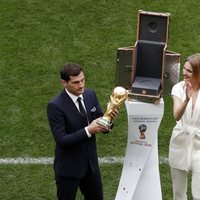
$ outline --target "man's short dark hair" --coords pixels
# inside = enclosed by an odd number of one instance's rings
[[[76,76],[80,74],[83,70],[81,66],[82,65],[80,65],[76,63],[68,63],[64,64],[64,65],[60,71],[60,75],[61,79],[65,80],[67,83],[70,79],[70,76]]]

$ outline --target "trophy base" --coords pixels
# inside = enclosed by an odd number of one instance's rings
[[[111,122],[107,120],[102,117],[96,122],[99,124],[104,126],[108,128],[110,128],[112,124]]]

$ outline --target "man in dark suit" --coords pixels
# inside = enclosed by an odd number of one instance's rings
[[[50,101],[47,107],[47,112],[50,128],[55,140],[56,147],[55,148],[55,155],[54,166],[57,191],[57,196],[59,200],[75,200],[78,187],[86,200],[103,200],[103,195],[102,182],[98,162],[95,134],[109,132],[109,129],[97,123],[97,119],[103,115],[102,110],[98,102],[95,92],[89,89],[85,89],[85,79],[83,69],[79,64],[73,63],[66,63],[60,71],[61,83],[65,89],[60,94]],[[117,116],[118,111],[114,110],[111,114],[113,118]],[[78,102],[79,98],[81,102]]]

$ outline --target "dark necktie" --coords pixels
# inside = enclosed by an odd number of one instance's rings
[[[85,118],[87,118],[87,115],[85,110],[81,101],[81,97],[78,97],[77,99],[79,106],[79,111],[81,115]]]

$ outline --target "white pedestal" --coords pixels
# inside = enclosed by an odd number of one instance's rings
[[[159,169],[158,148],[157,139],[158,129],[163,116],[164,110],[164,102],[162,98],[159,105],[154,104],[135,101],[134,102],[128,101],[125,102],[128,116],[128,137],[126,153],[123,166],[121,178],[119,183],[118,190],[116,195],[115,200],[162,200],[161,186],[160,181]],[[139,128],[141,125],[147,129],[143,133],[143,139]]]

